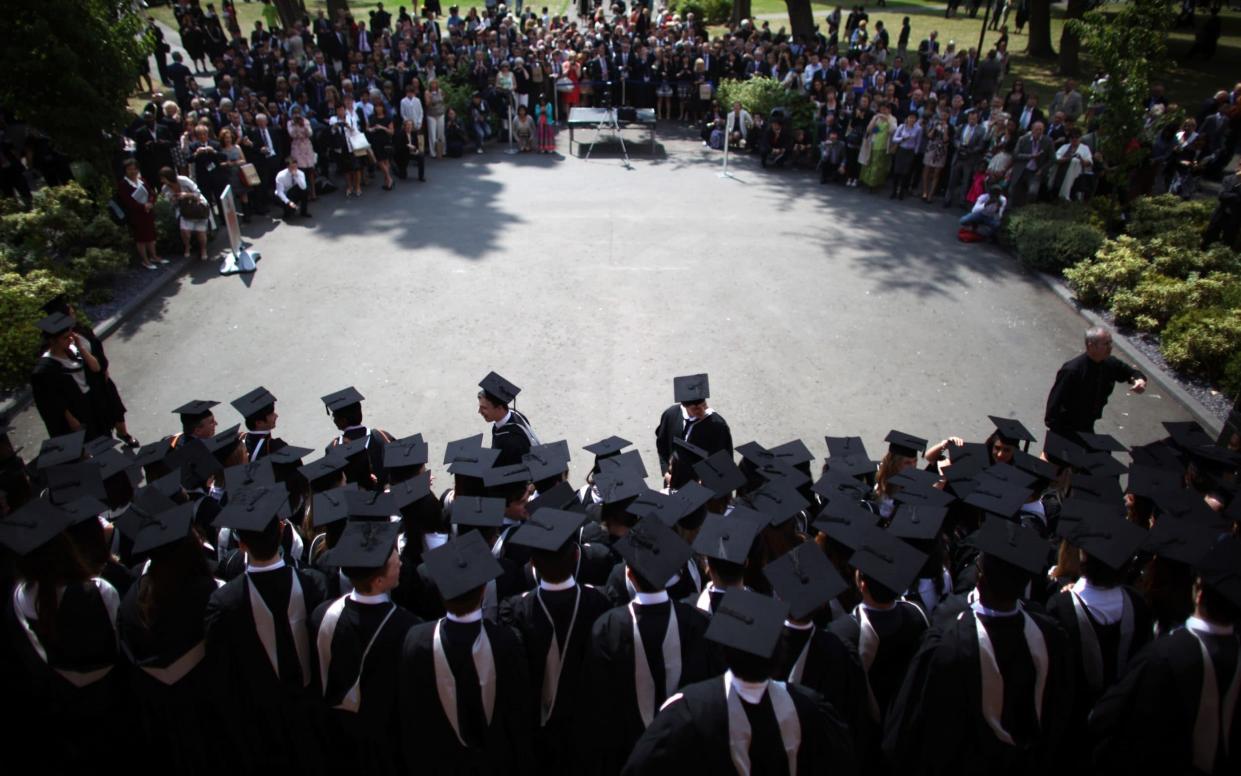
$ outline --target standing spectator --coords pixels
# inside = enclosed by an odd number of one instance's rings
[[[424,108],[426,115],[428,151],[432,159],[443,155],[445,147],[446,119],[447,106],[444,94],[440,89],[438,78],[432,78],[425,93]]]
[[[890,172],[891,161],[890,146],[891,139],[897,128],[895,119],[891,114],[891,106],[886,102],[880,104],[878,112],[871,120],[867,127],[859,159],[863,166],[860,177],[861,182],[870,188],[873,194],[884,185]]]
[[[1236,247],[1238,232],[1241,227],[1241,164],[1233,174],[1224,180],[1218,198],[1219,200],[1211,219],[1203,235],[1202,242],[1203,249],[1222,239],[1224,246]]]
[[[86,372],[101,373],[101,367],[90,351],[81,335],[74,330],[76,322],[74,317],[57,312],[41,320],[38,325],[43,334],[44,349],[33,370],[30,379],[33,398],[50,438],[84,430],[87,440],[109,435],[108,427],[100,421],[95,410],[95,397],[90,396],[91,385]]]
[[[1104,327],[1091,327],[1085,334],[1085,352],[1064,363],[1059,370],[1048,396],[1045,415],[1045,424],[1048,429],[1071,440],[1076,440],[1078,432],[1093,433],[1095,423],[1101,416],[1115,383],[1128,382],[1131,386],[1131,393],[1142,394],[1146,386],[1146,378],[1141,372],[1112,356],[1112,335]]]
[[[444,118],[443,131],[444,135],[442,147],[449,158],[459,158],[463,155],[466,142],[466,135],[454,109],[447,108]]]
[[[1041,187],[1046,169],[1052,159],[1053,150],[1052,141],[1044,134],[1044,125],[1039,121],[1031,126],[1031,131],[1019,139],[1015,149],[1012,175],[1010,181],[1009,190],[1013,207],[1018,207],[1024,204],[1028,197],[1032,185]]]
[[[220,152],[220,144],[211,138],[208,123],[201,122],[194,128],[194,140],[189,144],[188,151],[192,164],[192,176],[197,185],[195,189],[205,197],[210,206],[214,207],[218,204],[219,194],[217,183],[219,176],[217,172],[225,158]]]
[[[421,135],[424,122],[424,112],[422,103],[418,93],[418,87],[412,80],[405,88],[405,95],[400,102],[400,118],[403,126],[406,121],[412,122],[414,129],[415,142],[421,142]]]
[[[290,112],[290,117],[287,127],[287,132],[289,139],[289,156],[296,160],[299,167],[308,177],[309,201],[315,201],[316,197],[315,182],[316,164],[318,160],[312,141],[313,130],[300,106],[294,105]]]
[[[554,108],[550,97],[545,93],[540,96],[540,103],[536,106],[538,149],[540,153],[551,154],[555,152],[556,148],[555,136],[556,132],[556,126],[554,114]]]
[[[242,222],[250,223],[249,200],[246,184],[242,177],[241,168],[246,162],[241,150],[236,143],[232,130],[226,127],[220,131],[220,154],[223,159],[221,166],[223,172],[221,176],[220,195],[225,186],[231,187],[231,193],[241,201]]]
[[[199,258],[204,261],[208,260],[206,241],[210,211],[210,206],[206,198],[194,181],[187,177],[176,174],[172,169],[165,167],[160,173],[162,184],[161,194],[171,201],[176,212],[184,247],[184,257],[189,259],[191,251],[191,233],[196,234],[199,247]]]
[[[1082,96],[1077,90],[1076,80],[1068,79],[1060,90],[1054,94],[1050,107],[1052,115],[1061,110],[1066,117],[1075,121],[1084,112],[1084,101]]]
[[[376,98],[374,102],[374,112],[370,120],[367,135],[373,151],[376,162],[384,177],[383,191],[391,191],[394,185],[391,173],[391,164],[393,143],[395,134],[392,118],[388,114],[382,99]]]
[[[910,183],[910,178],[913,172],[916,153],[922,142],[923,130],[916,113],[910,112],[905,118],[905,122],[895,130],[891,142],[894,155],[892,167],[892,190],[890,199],[903,199]]]
[[[404,122],[394,141],[394,156],[397,177],[403,180],[407,179],[409,162],[413,161],[417,164],[418,174],[418,181],[425,182],[425,163],[420,134],[417,130],[413,119]]]
[[[484,151],[483,147],[485,142],[492,134],[486,103],[482,99],[481,92],[474,92],[471,97],[471,102],[469,107],[468,126],[470,136],[474,140],[476,153],[480,155]]]
[[[940,108],[938,116],[931,119],[925,133],[925,151],[923,157],[921,200],[925,203],[930,203],[938,188],[947,159],[951,128],[948,122],[948,108]]]
[[[123,162],[124,174],[118,185],[118,197],[122,204],[143,268],[151,270],[159,269],[158,264],[169,262],[161,261],[156,251],[156,241],[157,237],[154,217],[152,211],[157,194],[144,177],[140,175],[137,162],[131,158]]]
[[[953,136],[954,154],[943,205],[946,209],[954,203],[957,190],[961,191],[961,204],[965,205],[965,197],[972,183],[973,178],[981,162],[985,147],[985,131],[979,124],[979,115],[977,111],[970,111],[967,115],[966,123],[962,126],[958,126]]]
[[[253,162],[259,175],[260,183],[258,187],[252,194],[256,212],[266,213],[268,198],[281,160],[288,156],[284,134],[277,126],[271,126],[268,114],[260,113],[254,117],[255,126],[250,131],[251,148],[253,149]]]

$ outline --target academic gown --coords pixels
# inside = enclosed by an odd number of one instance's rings
[[[501,601],[525,591],[528,587],[527,578],[521,566],[506,558],[500,558],[496,560],[503,569],[503,573],[495,579],[494,596],[489,592],[485,594],[483,608],[484,617],[494,623],[498,621],[499,608]],[[415,573],[418,579],[417,584],[411,583],[411,589],[417,590],[414,613],[424,620],[434,620],[444,616],[445,612],[441,596],[424,563],[416,566]]]
[[[408,631],[420,622],[416,616],[392,602],[363,603],[346,596],[320,604],[311,617],[311,632],[315,634],[313,660],[316,683],[325,706],[325,748],[331,771],[342,773],[375,774],[395,774],[407,771],[401,750],[397,692],[401,653]],[[342,708],[356,681],[358,690],[356,710]],[[338,612],[334,628],[329,635],[324,620],[329,611]]]
[[[801,685],[818,693],[831,704],[840,720],[847,725],[855,752],[862,751],[860,735],[866,728],[868,705],[865,674],[856,652],[851,650],[831,631],[819,628],[799,629],[785,624],[776,653],[774,676],[780,680]],[[804,650],[805,660],[800,660]],[[796,668],[798,676],[792,676]]]
[[[325,453],[331,453],[332,449],[346,442],[366,438],[366,460],[360,463],[352,460],[346,468],[347,481],[356,483],[362,488],[370,490],[383,490],[388,481],[386,470],[383,464],[383,453],[385,445],[395,440],[391,434],[381,429],[360,426],[343,431],[325,448]]]
[[[586,683],[590,690],[582,708],[582,718],[591,720],[591,729],[607,733],[594,739],[597,743],[592,760],[582,771],[603,776],[618,773],[645,727],[639,709],[636,692],[633,623],[628,606],[618,606],[601,615],[595,622],[588,655]],[[667,631],[671,609],[675,607],[681,659],[681,675],[677,689],[707,677],[712,672],[703,637],[710,621],[705,614],[691,606],[673,600],[665,603],[634,607],[654,688],[654,709],[658,709],[667,697],[662,645]]]
[[[523,455],[529,451],[538,442],[528,419],[516,409],[512,409],[505,423],[499,425],[493,424],[491,434],[492,448],[500,451],[495,466],[503,466],[520,463]]]
[[[287,565],[275,570],[240,574],[211,595],[205,617],[206,640],[212,687],[227,724],[219,737],[251,772],[320,772],[323,767],[321,739],[315,726],[313,673],[303,677],[293,629],[301,629],[306,635],[308,671],[312,668],[314,640],[309,630],[309,617],[324,598],[325,583],[321,574],[310,569],[295,570]],[[275,669],[261,640],[249,597],[252,584],[270,613],[275,633]],[[305,604],[305,619],[291,620],[288,613],[294,574],[300,583]]]
[[[605,594],[593,587],[579,584],[569,589],[557,591],[535,589],[507,599],[500,606],[499,621],[515,630],[522,641],[527,659],[531,696],[541,701],[546,676],[547,658],[552,646],[553,626],[561,656],[561,670],[556,685],[555,699],[550,716],[535,732],[533,744],[536,761],[541,774],[576,774],[591,755],[587,746],[594,737],[581,735],[580,727],[585,716],[580,712],[586,702],[584,696],[592,690],[584,681],[586,658],[595,621],[612,606]],[[543,719],[541,708],[535,708],[536,724]],[[580,597],[574,617],[574,604],[580,590]]]
[[[728,708],[723,675],[688,685],[666,705],[638,740],[622,772],[628,776],[645,776],[649,774],[728,774],[737,772],[730,749]],[[796,757],[797,773],[848,776],[857,773],[857,763],[848,730],[821,696],[801,685],[787,684],[787,689],[796,711],[800,730],[800,743]],[[788,757],[772,705],[769,688],[757,705],[740,700],[751,730],[749,750],[750,773],[766,776],[782,776],[789,773]]]
[[[34,402],[50,438],[73,432],[64,417],[67,410],[87,432],[87,440],[107,434],[107,428],[98,419],[89,393],[82,393],[71,373],[58,361],[50,357],[39,357],[32,371],[30,381]],[[83,371],[90,371],[83,365]]]
[[[209,598],[218,586],[217,580],[208,576],[192,581],[177,591],[157,609],[154,620],[148,622],[144,615],[143,592],[145,577],[138,580],[124,597],[120,608],[118,627],[122,648],[135,667],[130,674],[136,710],[136,746],[129,752],[143,771],[166,769],[170,772],[192,774],[217,774],[228,764],[211,735],[222,725],[213,705],[206,702],[210,697],[210,671],[205,661],[204,618]]]
[[[1235,708],[1225,755],[1223,733],[1216,735],[1214,767],[1195,768],[1195,728],[1201,713],[1204,666],[1202,651],[1205,646],[1216,681],[1216,721],[1237,670],[1241,639],[1236,635],[1193,634],[1184,626],[1149,644],[1136,659],[1122,679],[1103,694],[1090,717],[1089,738],[1095,742],[1094,763],[1103,773],[1202,774],[1235,774],[1241,771],[1241,724]],[[1204,764],[1212,759],[1205,745],[1198,761]]]
[[[243,442],[248,452],[250,461],[254,462],[262,459],[286,446],[286,442],[280,438],[274,437],[269,433],[259,433],[248,431],[243,435]]]
[[[618,560],[612,568],[604,586],[604,591],[615,606],[623,606],[634,598],[634,589],[628,581],[623,560]],[[701,592],[701,588],[687,567],[695,561],[691,560],[687,566],[683,567],[676,580],[667,590],[670,597],[679,601],[686,601],[692,597],[695,601]],[[698,580],[702,580],[701,571]]]
[[[677,458],[674,442],[678,439],[686,439],[687,432],[689,442],[710,454],[723,450],[734,451],[730,428],[724,418],[718,412],[712,412],[703,418],[687,424],[681,404],[674,404],[663,412],[656,430],[656,446],[660,461],[661,471],[670,472]],[[674,482],[684,482],[686,478],[692,478],[692,472],[688,469],[680,472],[681,480],[674,472]]]
[[[535,770],[530,746],[535,718],[524,650],[516,635],[506,627],[490,622],[459,623],[446,619],[414,626],[408,633],[403,646],[399,674],[400,721],[406,762],[417,765],[418,773],[441,775],[525,774]],[[441,625],[444,652],[455,682],[459,724],[465,747],[447,717],[438,694],[434,662],[433,639],[437,623]],[[482,628],[486,629],[494,661],[495,681],[494,706],[490,724],[486,722],[480,685],[471,650]]]
[[[1040,716],[1036,714],[1034,695],[1036,672],[1024,635],[1023,617],[981,617],[994,649],[1002,687],[1000,722],[1015,743],[1004,743],[987,723],[983,714],[982,673],[975,612],[971,607],[948,624],[928,630],[885,721],[883,748],[894,773],[916,776],[925,774],[1032,776],[1056,772],[1064,728],[1068,721],[1073,689],[1069,647],[1064,632],[1054,620],[1043,615],[1027,612],[1046,643],[1048,666]]]

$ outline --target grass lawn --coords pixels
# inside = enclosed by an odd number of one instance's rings
[[[240,28],[248,36],[256,20],[262,20],[263,4],[257,0],[246,2],[239,0],[236,4]],[[563,14],[572,0],[526,0],[524,7],[534,7],[541,11],[545,4],[553,14]],[[421,3],[416,0],[385,0],[385,8],[395,19],[401,6],[414,13],[421,8]],[[356,19],[368,18],[368,12],[374,9],[378,0],[349,0],[349,5]],[[161,5],[150,9],[146,12],[175,29],[176,25],[170,5]],[[327,11],[327,0],[304,0],[308,16],[313,20],[320,10]],[[483,2],[472,3],[467,1],[457,3],[464,11],[472,5],[482,8]],[[446,10],[453,2],[441,2],[441,6]]]

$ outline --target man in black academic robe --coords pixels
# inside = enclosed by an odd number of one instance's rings
[[[364,426],[361,404],[364,398],[353,386],[321,398],[339,432],[327,446],[325,453],[330,453],[338,447],[350,459],[346,474],[348,482],[355,482],[362,488],[370,490],[382,490],[387,482],[387,477],[383,462],[383,448],[395,438],[385,430]],[[354,444],[362,449],[355,449]]]
[[[286,442],[273,436],[278,417],[275,407],[276,398],[262,386],[231,402],[232,406],[243,416],[246,429],[243,438],[249,461],[255,462],[286,446]]]
[[[1099,419],[1116,383],[1129,382],[1134,393],[1143,393],[1146,383],[1145,375],[1111,355],[1113,336],[1103,327],[1093,327],[1086,332],[1086,352],[1071,359],[1061,366],[1048,396],[1045,414],[1045,423],[1047,428],[1072,440],[1076,439],[1075,432],[1093,433],[1095,422]]]
[[[708,374],[701,374],[674,378],[674,400],[678,402],[663,412],[656,430],[656,446],[665,483],[677,488],[693,476],[691,465],[697,461],[687,461],[687,465],[679,466],[681,455],[673,446],[678,439],[691,443],[709,455],[722,450],[733,451],[731,432],[725,419],[708,406],[709,390]]]
[[[501,451],[495,466],[506,466],[521,463],[523,456],[540,443],[528,419],[510,405],[522,390],[493,371],[479,383],[481,389],[478,394],[478,414],[491,423],[492,448]]]

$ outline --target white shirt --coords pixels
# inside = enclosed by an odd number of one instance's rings
[[[1234,625],[1224,625],[1212,623],[1197,617],[1191,615],[1184,624],[1187,629],[1196,631],[1200,633],[1222,636],[1230,636],[1234,634],[1235,630]]]
[[[751,705],[755,705],[761,702],[763,697],[767,690],[769,680],[765,680],[761,682],[752,682],[740,679],[729,670],[728,674],[732,684],[741,698]]]
[[[1124,596],[1123,590],[1119,587],[1103,588],[1092,585],[1084,576],[1074,584],[1072,589],[1080,598],[1092,617],[1104,625],[1108,625],[1118,622],[1123,614]]]
[[[635,603],[644,606],[654,605],[664,603],[670,601],[669,596],[666,590],[662,590],[654,593],[647,593],[640,591],[635,591]]]
[[[1002,194],[999,198],[998,211],[991,202],[991,196],[988,194],[982,194],[977,200],[971,212],[977,213],[985,211],[990,204],[995,211],[994,216],[998,219],[1002,217],[1007,205],[1007,199]]]
[[[349,598],[354,601],[361,604],[367,604],[371,605],[383,603],[390,601],[390,594],[385,592],[373,595],[360,594],[356,589],[347,594]]]
[[[287,167],[278,174],[275,179],[275,196],[285,204],[291,204],[287,196],[287,192],[294,187],[305,190],[307,186],[305,175],[300,169],[292,174]]]
[[[1071,143],[1066,143],[1059,148],[1056,153],[1057,160],[1061,160],[1069,156],[1076,158],[1085,166],[1091,164],[1092,160],[1092,154],[1089,148],[1084,144],[1079,142],[1076,151],[1070,151],[1071,147]]]
[[[403,121],[413,121],[416,130],[422,126],[424,115],[421,100],[416,96],[406,96],[400,102],[400,114]]]
[[[245,570],[247,574],[268,572],[283,569],[286,565],[283,557],[277,557],[277,559],[266,565],[256,565],[252,563],[247,563]]]
[[[557,591],[561,591],[571,589],[576,585],[575,577],[571,576],[561,582],[552,583],[541,579],[539,581],[539,587],[544,590],[552,592]]]
[[[481,608],[464,615],[456,615],[450,612],[446,612],[447,619],[454,622],[463,623],[467,623],[480,622],[483,617]]]

